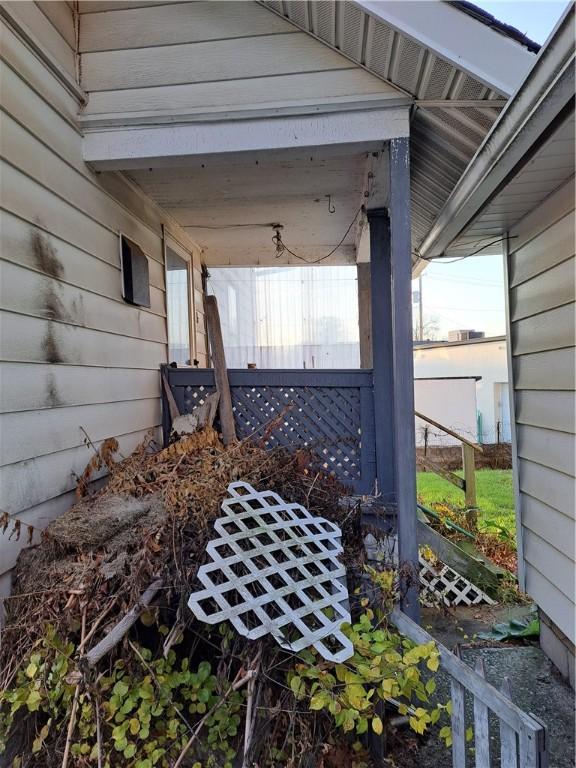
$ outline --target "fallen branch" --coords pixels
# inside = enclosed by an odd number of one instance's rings
[[[245,723],[244,747],[242,768],[249,768],[248,760],[252,739],[252,735],[254,723],[253,709],[254,703],[254,695],[257,677],[260,667],[260,662],[262,651],[260,646],[253,663],[253,677],[248,681],[247,694],[247,701]]]
[[[62,763],[62,768],[67,768],[69,758],[73,735],[76,723],[78,704],[82,681],[81,677],[77,683],[75,688],[73,701],[71,711]],[[82,614],[81,633],[81,642],[84,640],[86,632],[86,610],[85,607]]]
[[[232,684],[225,693],[219,700],[202,718],[196,727],[192,735],[187,743],[183,748],[178,758],[174,764],[173,768],[179,768],[189,750],[198,737],[204,725],[210,716],[221,706],[222,706],[232,692],[238,690],[251,680],[257,673],[255,670],[249,670],[247,674]]]
[[[145,591],[137,604],[133,606],[123,618],[106,634],[102,640],[82,657],[82,663],[90,667],[95,666],[101,658],[111,651],[124,637],[140,616],[150,604],[164,583],[161,579],[156,579]]]

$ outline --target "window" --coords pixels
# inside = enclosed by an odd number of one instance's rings
[[[358,299],[356,266],[291,266],[287,267],[240,267],[210,268],[209,292],[217,296],[227,363],[230,368],[244,368],[252,362],[259,368],[355,368],[360,366],[359,351]]]
[[[140,306],[150,307],[150,293],[148,259],[137,244],[122,235],[120,239],[122,274],[122,286],[124,299],[129,303]]]
[[[188,263],[168,247],[166,253],[166,281],[167,303],[169,362],[175,362],[181,365],[191,365],[191,356],[190,347],[190,284]]]

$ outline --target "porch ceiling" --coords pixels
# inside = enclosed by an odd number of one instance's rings
[[[305,263],[342,264],[355,263],[357,239],[362,217],[360,211],[367,182],[367,175],[375,159],[372,154],[382,148],[382,142],[353,147],[318,147],[307,149],[243,153],[225,157],[217,156],[188,159],[187,166],[131,170],[126,173],[147,194],[169,212],[203,250],[203,261],[212,266],[299,264]],[[273,240],[275,222],[281,224],[282,239],[290,251],[278,257]],[[330,258],[325,258],[341,241],[341,245]]]
[[[279,0],[262,0],[261,4],[343,54],[375,75],[409,94],[415,99],[411,125],[411,167],[412,245],[416,251],[436,219],[450,193],[508,99],[531,67],[538,47],[515,30],[503,24],[469,3],[415,2],[408,3],[337,0],[286,2]]]

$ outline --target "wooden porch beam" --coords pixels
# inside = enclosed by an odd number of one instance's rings
[[[211,121],[174,125],[127,127],[86,132],[84,139],[84,160],[98,170],[117,170],[182,165],[188,157],[195,161],[200,157],[246,152],[254,152],[344,145],[363,151],[380,150],[385,141],[398,136],[409,136],[409,108],[404,106],[309,115],[270,117],[229,121]]]
[[[357,263],[358,298],[359,328],[360,363],[360,367],[364,369],[371,369],[373,366],[373,357],[372,352],[373,348],[372,325],[371,298],[370,271],[370,262],[366,263]]]

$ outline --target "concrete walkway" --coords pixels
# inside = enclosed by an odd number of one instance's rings
[[[499,688],[504,677],[509,677],[513,701],[526,712],[534,715],[548,727],[550,768],[575,768],[575,727],[574,692],[559,676],[551,663],[536,645],[509,645],[496,643],[492,646],[466,647],[476,632],[487,629],[493,621],[503,620],[506,614],[510,619],[510,608],[490,609],[489,617],[477,608],[456,611],[452,616],[444,616],[435,612],[425,614],[422,623],[437,640],[453,650],[455,643],[462,643],[461,655],[464,661],[473,668],[479,656],[484,660],[487,681]],[[451,753],[432,735],[416,754],[413,765],[425,768],[452,768]],[[498,724],[496,718],[490,723],[491,743],[491,766],[500,767]],[[439,701],[447,701],[449,697],[449,679],[443,676],[438,681],[437,695]],[[472,701],[466,698],[467,724],[473,724]],[[471,750],[469,764],[474,766],[474,758]],[[516,607],[512,613],[519,613]]]

